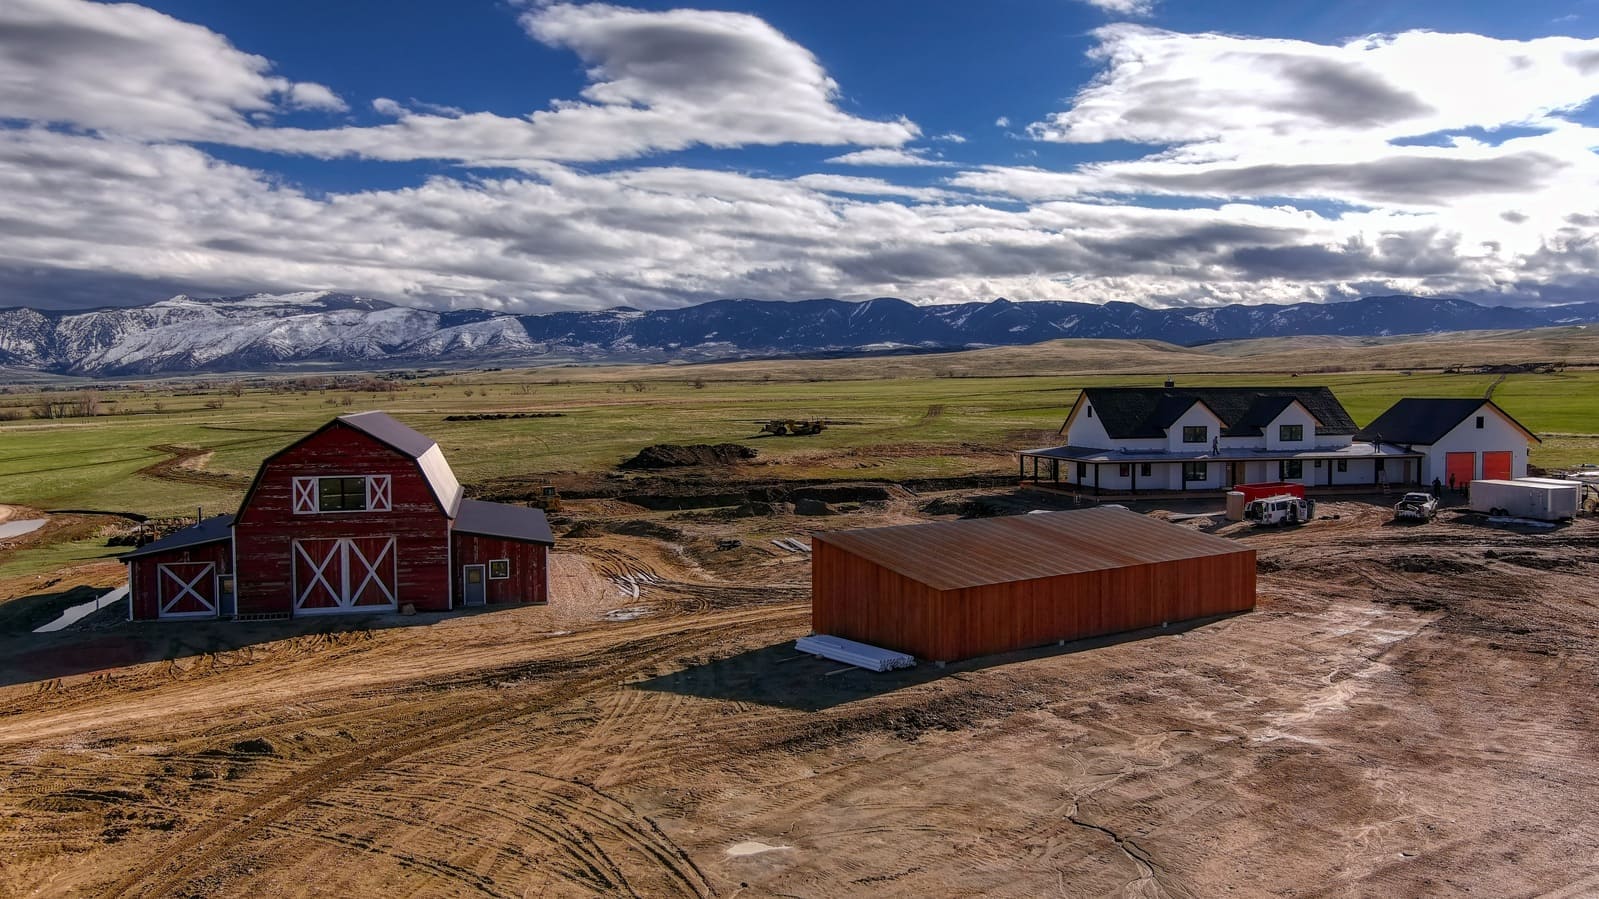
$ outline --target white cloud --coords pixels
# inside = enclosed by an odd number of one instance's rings
[[[930,140],[960,144],[967,143],[968,139],[962,134],[955,132],[950,132],[933,136]]]
[[[953,164],[940,159],[930,158],[926,155],[928,151],[922,148],[869,148],[830,158],[824,161],[834,164],[859,166],[906,167],[934,167],[949,166]]]
[[[996,127],[1007,128],[1011,126],[1011,120],[1006,116],[999,116],[994,123]]]
[[[0,118],[67,124],[152,139],[224,140],[251,129],[248,116],[287,108],[343,111],[344,103],[327,87],[272,75],[268,60],[239,50],[221,35],[141,6],[66,0],[8,0],[0,5]]]
[[[795,183],[817,191],[864,196],[898,196],[924,201],[935,201],[953,197],[949,191],[936,188],[927,188],[898,185],[882,179],[830,174],[807,174],[793,179]]]
[[[624,159],[699,145],[720,148],[791,143],[893,147],[918,137],[918,126],[904,119],[876,120],[848,114],[837,106],[838,87],[813,54],[752,14],[682,9],[653,12],[601,4],[538,6],[519,19],[530,35],[544,44],[573,51],[584,61],[590,81],[578,100],[563,100],[520,119],[419,104],[410,107],[387,100],[381,111],[398,119],[390,125],[331,129],[259,129],[240,142],[257,148],[325,157],[352,156],[384,160],[447,159],[482,165],[537,169],[545,161],[594,161]]]
[[[1144,17],[1152,15],[1156,0],[1081,0],[1086,3],[1110,14],[1135,17]]]

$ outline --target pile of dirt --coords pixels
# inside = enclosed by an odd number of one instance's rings
[[[585,538],[616,534],[657,539],[664,541],[679,541],[685,537],[682,531],[660,523],[646,520],[608,521],[583,521],[572,526],[563,536],[570,538]]]
[[[799,498],[794,502],[794,512],[799,515],[816,516],[835,514],[835,510],[825,502],[812,498]]]
[[[518,412],[516,413],[478,413],[446,416],[443,420],[448,422],[471,421],[493,421],[523,419],[564,417],[565,413],[555,412]]]
[[[730,465],[755,459],[759,453],[754,449],[740,444],[725,443],[713,445],[707,444],[686,445],[660,444],[647,447],[634,456],[620,463],[619,468],[635,470],[647,470],[704,465]]]

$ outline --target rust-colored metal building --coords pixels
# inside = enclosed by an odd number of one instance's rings
[[[1256,587],[1255,552],[1238,543],[1119,509],[1095,509],[813,534],[813,631],[904,651],[929,661],[951,661],[1254,608]]]

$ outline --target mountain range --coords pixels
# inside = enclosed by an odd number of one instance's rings
[[[182,295],[143,306],[69,312],[16,308],[0,309],[0,366],[53,373],[98,376],[268,370],[315,364],[357,368],[504,363],[699,361],[789,355],[952,349],[1033,343],[1060,338],[1152,339],[1186,346],[1233,339],[1311,335],[1365,337],[1470,330],[1523,329],[1599,321],[1599,302],[1532,308],[1481,305],[1458,299],[1385,296],[1342,302],[1154,309],[1127,302],[1007,301],[918,306],[892,297],[856,302],[822,299],[789,302],[731,299],[672,309],[644,311],[628,308],[521,315],[488,311],[433,311],[331,291],[202,299]]]

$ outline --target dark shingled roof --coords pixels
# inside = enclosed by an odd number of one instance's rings
[[[1256,436],[1295,399],[1318,421],[1317,433],[1327,435],[1353,435],[1358,427],[1328,387],[1197,387],[1193,388],[1088,388],[1083,391],[1109,435],[1117,439],[1162,438],[1169,427],[1196,402],[1204,403],[1223,423],[1222,437]]]
[[[461,499],[455,521],[455,530],[466,533],[554,545],[554,539],[543,511],[538,509],[467,499]]]
[[[379,411],[368,411],[340,416],[339,420],[414,458],[418,458],[435,445],[436,441],[405,425],[386,413]]]
[[[812,542],[833,545],[937,590],[952,590],[1216,555],[1254,552],[1249,546],[1128,511],[1102,508],[813,533]]]
[[[1432,445],[1484,406],[1490,406],[1537,441],[1536,436],[1492,402],[1480,398],[1402,398],[1356,434],[1361,440],[1375,440],[1379,436],[1384,442],[1410,445]]]
[[[119,557],[123,560],[127,560],[178,549],[231,539],[231,528],[234,519],[234,515],[217,515],[172,533]]]

